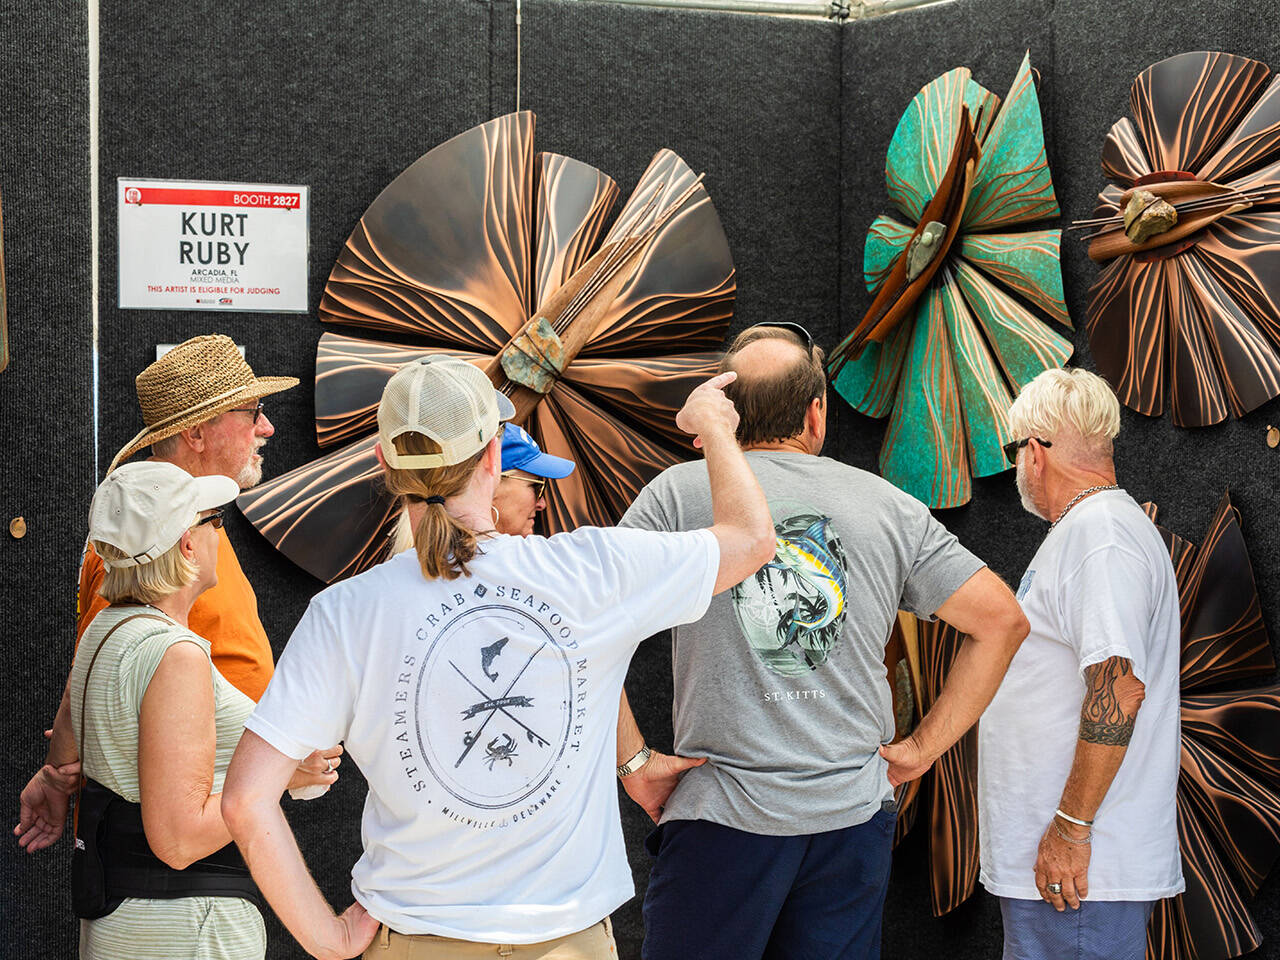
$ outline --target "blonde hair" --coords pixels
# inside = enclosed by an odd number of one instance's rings
[[[180,590],[195,581],[200,573],[197,565],[182,555],[180,538],[168,551],[148,563],[124,567],[107,567],[102,585],[99,589],[99,594],[111,604],[131,600],[143,603],[153,603]],[[112,561],[124,559],[129,555],[116,547],[100,541],[92,541],[93,547],[106,566]]]
[[[1034,436],[1056,441],[1065,432],[1077,435],[1086,455],[1097,457],[1112,455],[1112,441],[1120,431],[1120,409],[1115,393],[1105,380],[1095,374],[1079,368],[1045,370],[1023,387],[1010,408],[1008,417],[1013,438],[1018,439]]]
[[[479,553],[476,533],[447,512],[443,504],[427,504],[412,535],[423,575],[428,580],[439,579],[452,580],[469,574],[468,563]],[[384,483],[388,492],[409,502],[423,501],[432,496],[453,497],[465,491],[488,447],[487,443],[478,453],[456,464],[426,469],[398,469],[386,466]],[[397,436],[393,442],[398,453],[403,455],[438,454],[441,448],[436,442],[420,433],[408,432]]]
[[[390,537],[391,541],[391,556],[396,555],[414,546],[413,535],[413,528],[407,510],[403,509],[403,504],[396,520],[394,529]]]

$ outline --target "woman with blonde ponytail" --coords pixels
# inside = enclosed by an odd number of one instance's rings
[[[467,564],[477,555],[478,533],[449,513],[445,506],[449,498],[464,493],[485,452],[480,452],[459,463],[426,470],[390,468],[380,450],[380,459],[385,471],[384,480],[387,491],[403,499],[422,573],[428,579],[453,579],[468,573]],[[407,456],[440,454],[440,445],[422,433],[404,433],[392,440],[396,453]]]
[[[505,956],[598,960],[617,958],[608,915],[635,893],[623,846],[613,777],[616,707],[631,656],[643,638],[702,616],[712,596],[750,576],[774,554],[774,532],[767,505],[734,436],[738,415],[721,389],[735,374],[723,374],[693,390],[676,420],[706,455],[715,521],[708,529],[678,533],[586,527],[550,538],[502,534],[495,527],[493,499],[503,474],[501,426],[515,411],[476,366],[441,355],[407,365],[390,378],[379,407],[379,454],[389,492],[403,499],[416,549],[317,594],[289,642],[270,686],[249,722],[223,789],[222,812],[263,894],[302,946],[314,956],[406,958],[427,938],[433,958],[471,957],[477,943]],[[356,903],[336,917],[311,880],[277,800],[290,772],[315,744],[343,741],[369,783],[362,829],[364,852],[351,873]]]
[[[501,533],[522,536],[532,535],[537,515],[546,507],[546,483],[570,476],[576,466],[573,461],[545,453],[525,430],[511,423],[504,423],[502,433],[502,475],[495,492],[491,510],[495,528]],[[413,476],[399,477],[393,488],[390,479],[387,484],[389,490],[402,498],[405,503],[441,492],[437,491],[422,492]],[[391,554],[395,555],[414,546],[415,534],[403,509],[398,519]],[[421,435],[405,434],[403,442],[423,447],[423,452],[433,452],[434,443]],[[398,448],[402,452],[409,452],[409,447]],[[426,538],[417,538],[420,543]]]

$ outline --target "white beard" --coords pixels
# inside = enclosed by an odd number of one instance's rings
[[[1017,463],[1015,475],[1017,489],[1021,500],[1021,504],[1025,510],[1043,521],[1048,519],[1037,507],[1032,496],[1025,468],[1025,459],[1020,457]]]
[[[255,454],[251,456],[249,461],[235,478],[237,483],[242,491],[251,489],[261,481],[263,470],[263,461],[258,454],[261,446],[255,449]]]

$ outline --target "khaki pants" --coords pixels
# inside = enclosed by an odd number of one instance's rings
[[[587,929],[558,939],[532,944],[506,945],[466,941],[431,935],[405,935],[394,932],[384,925],[363,955],[364,960],[488,960],[492,958],[510,958],[514,960],[616,960],[617,954],[610,919],[606,918]]]

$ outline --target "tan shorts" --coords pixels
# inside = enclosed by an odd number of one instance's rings
[[[610,919],[606,918],[584,930],[558,939],[532,944],[507,945],[466,941],[433,935],[405,935],[394,932],[384,925],[363,955],[363,960],[488,960],[492,958],[511,958],[515,960],[615,960],[618,956]]]

